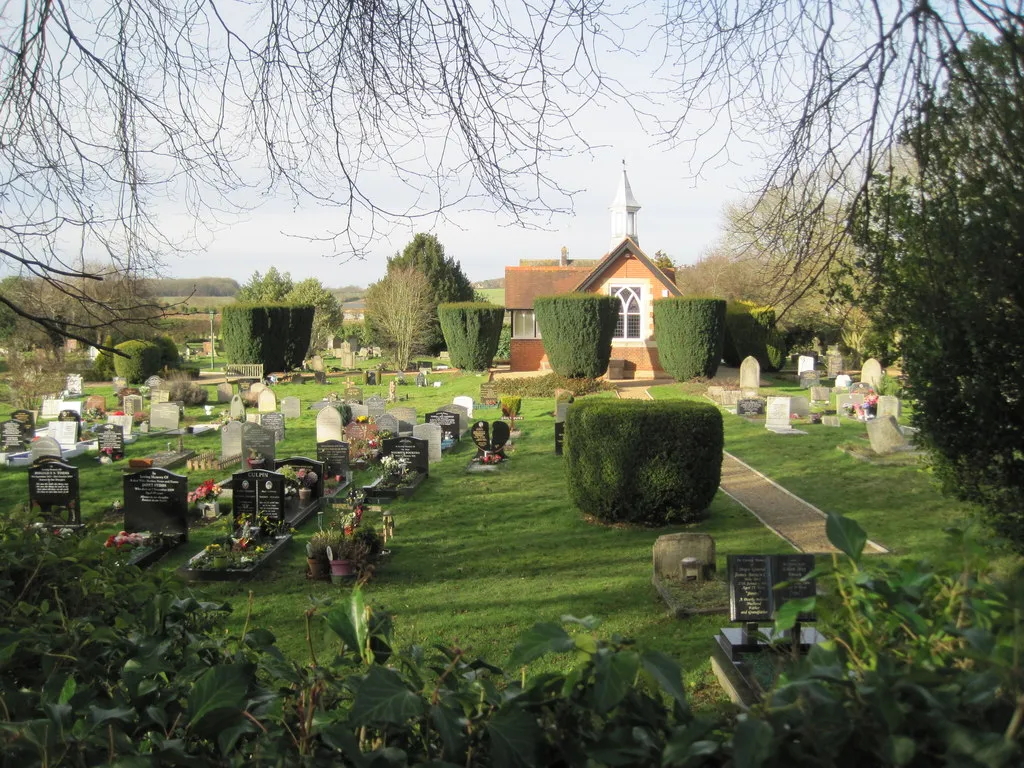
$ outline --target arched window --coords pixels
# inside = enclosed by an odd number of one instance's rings
[[[641,288],[636,286],[610,286],[611,294],[617,298],[620,304],[619,313],[614,336],[615,339],[634,339],[639,340],[641,336]]]

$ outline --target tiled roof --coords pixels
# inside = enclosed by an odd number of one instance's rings
[[[534,298],[541,296],[572,292],[576,286],[592,272],[594,266],[506,266],[505,271],[505,306],[510,309],[532,309]]]

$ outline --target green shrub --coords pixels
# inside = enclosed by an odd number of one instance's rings
[[[276,305],[232,304],[224,307],[222,311],[222,330],[224,351],[229,362],[263,364],[266,372],[292,370],[300,366],[309,347],[315,308],[309,305]]]
[[[161,354],[160,349],[155,343],[137,340],[130,340],[117,345],[115,349],[124,354],[114,356],[114,367],[117,375],[124,378],[129,384],[138,384],[143,382],[149,377],[159,372],[160,368]]]
[[[503,416],[516,416],[520,413],[521,407],[521,397],[517,396],[504,396],[500,398],[500,406]]]
[[[534,308],[544,347],[553,370],[563,376],[571,378],[596,378],[606,373],[611,353],[611,344],[618,314],[619,302],[614,297],[583,293],[572,293],[554,296],[540,297],[534,300]]]
[[[786,354],[785,335],[775,328],[775,310],[770,307],[759,307],[749,302],[730,302],[727,307],[725,321],[725,336],[723,346],[723,357],[728,365],[737,368],[746,357],[752,356],[757,359],[763,371],[776,371],[782,368]]]
[[[511,359],[511,327],[507,325],[503,325],[499,336],[499,340],[495,355],[495,360],[507,361]]]
[[[554,373],[533,377],[501,378],[495,380],[499,395],[517,395],[523,397],[553,397],[558,389],[567,390],[576,396],[588,394],[595,392],[614,389],[616,385],[589,378],[567,378]]]
[[[171,401],[181,401],[187,406],[199,406],[204,405],[208,402],[209,393],[206,388],[193,381],[187,373],[177,372],[168,379],[168,390]]]
[[[654,302],[654,319],[658,348],[658,355],[662,368],[679,381],[686,381],[698,377],[712,378],[717,371],[721,357],[724,337],[726,302],[720,299],[687,297],[661,299]]]
[[[287,309],[287,319],[288,329],[284,344],[282,365],[281,369],[287,371],[299,369],[309,352],[316,309],[315,305],[289,305]]]
[[[714,497],[720,482],[724,437],[721,413],[714,404],[691,401],[667,401],[659,402],[597,399],[578,402],[567,412],[565,459],[570,497],[580,510],[606,522],[628,522],[654,526],[692,522],[702,516]]]
[[[151,341],[159,347],[161,357],[160,364],[161,369],[171,369],[178,368],[180,364],[180,359],[177,346],[174,340],[166,335],[158,335]]]
[[[494,360],[503,323],[505,311],[503,307],[484,303],[463,302],[440,304],[437,311],[443,336],[454,367],[465,370],[476,371],[488,369]]]

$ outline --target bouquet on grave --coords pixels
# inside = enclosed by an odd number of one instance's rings
[[[213,479],[209,479],[201,484],[195,491],[189,492],[188,497],[188,503],[194,503],[214,500],[222,494],[222,489]]]
[[[116,548],[117,552],[135,548],[141,546],[148,546],[151,542],[151,535],[147,533],[128,533],[122,530],[117,534],[113,534],[109,536],[105,543],[105,547],[110,548]]]

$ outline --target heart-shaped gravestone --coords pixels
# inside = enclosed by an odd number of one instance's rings
[[[494,421],[491,427],[491,451],[497,453],[501,453],[509,439],[510,435],[510,427],[505,421]]]
[[[471,430],[471,436],[475,444],[481,452],[491,452],[490,428],[486,421],[476,421]]]

